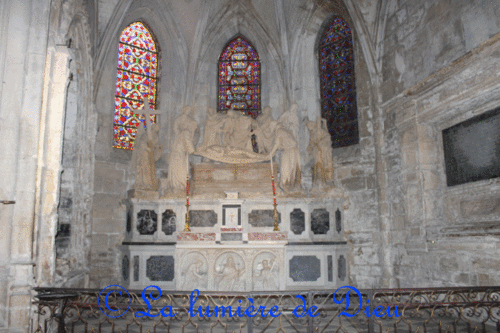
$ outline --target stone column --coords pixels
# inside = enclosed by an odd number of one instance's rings
[[[2,69],[0,73],[0,150],[2,154],[0,165],[2,172],[0,179],[0,200],[16,200],[15,205],[0,205],[0,283],[0,328],[6,327],[12,330],[28,331],[31,302],[31,288],[34,282],[33,265],[34,254],[33,249],[37,156],[38,143],[40,130],[40,108],[42,101],[42,92],[50,7],[50,0],[20,0],[18,1],[6,1],[1,4],[0,35],[0,64]]]

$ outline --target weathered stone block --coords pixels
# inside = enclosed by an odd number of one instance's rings
[[[465,200],[460,203],[460,208],[461,212],[464,217],[475,216],[479,215],[500,214],[500,196],[496,196],[491,198],[485,197],[477,198],[473,199]]]
[[[465,286],[469,285],[470,282],[469,275],[465,273],[461,273],[457,275],[456,275],[454,279],[454,282],[458,284],[465,285]]]
[[[479,269],[494,270],[499,271],[500,269],[500,260],[498,259],[484,258],[480,258],[472,261],[472,264],[474,268]]]
[[[120,207],[120,202],[124,195],[116,195],[110,194],[96,193],[93,200],[92,215],[93,218],[102,218],[106,219],[121,218],[125,219],[125,207]]]
[[[447,272],[455,272],[458,270],[459,266],[456,260],[456,258],[442,258],[439,260],[439,264],[442,271]]]
[[[351,177],[353,178],[349,178],[342,180],[342,184],[344,188],[350,191],[358,191],[366,189],[366,178],[364,177]]]
[[[93,232],[101,234],[118,233],[123,233],[125,230],[125,224],[123,220],[118,218],[113,218],[109,219],[103,218],[97,218],[93,220],[93,224],[92,228]]]
[[[107,251],[108,247],[108,236],[104,234],[93,234],[91,238],[91,244],[92,242],[91,251],[94,253],[102,252],[103,251]]]
[[[478,282],[479,286],[488,286],[493,285],[492,280],[488,274],[478,274]]]
[[[125,174],[124,170],[117,170],[114,163],[96,162],[95,168],[94,179],[94,191],[98,193],[108,193],[125,194],[127,187],[127,183],[124,178]]]

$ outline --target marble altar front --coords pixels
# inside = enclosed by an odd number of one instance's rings
[[[122,267],[123,282],[127,287],[140,289],[152,284],[171,290],[190,290],[194,289],[218,291],[286,290],[307,288],[322,289],[334,288],[345,282],[347,271],[343,213],[346,200],[340,197],[331,197],[327,199],[305,198],[281,198],[277,207],[280,232],[273,231],[274,218],[272,201],[268,198],[226,199],[191,199],[190,207],[191,232],[183,232],[186,212],[185,199],[162,199],[148,200],[133,198],[129,200],[126,228],[126,238],[123,244]]]

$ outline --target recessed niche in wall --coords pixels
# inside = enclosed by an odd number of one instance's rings
[[[447,184],[449,187],[470,182],[500,177],[500,108],[497,109],[486,112],[454,126],[446,129],[442,131]]]

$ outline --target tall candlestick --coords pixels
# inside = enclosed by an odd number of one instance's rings
[[[186,184],[186,212],[185,223],[184,232],[190,232],[189,213],[189,155],[187,155],[187,165]]]
[[[277,220],[277,215],[278,217],[277,210],[276,194],[275,187],[274,172],[273,161],[273,157],[270,153],[271,165],[271,176],[272,184],[273,196],[274,216],[274,227],[273,231],[280,231],[279,228]]]
[[[271,163],[271,174],[273,177],[274,172],[273,174],[273,157],[274,156],[270,155]]]

